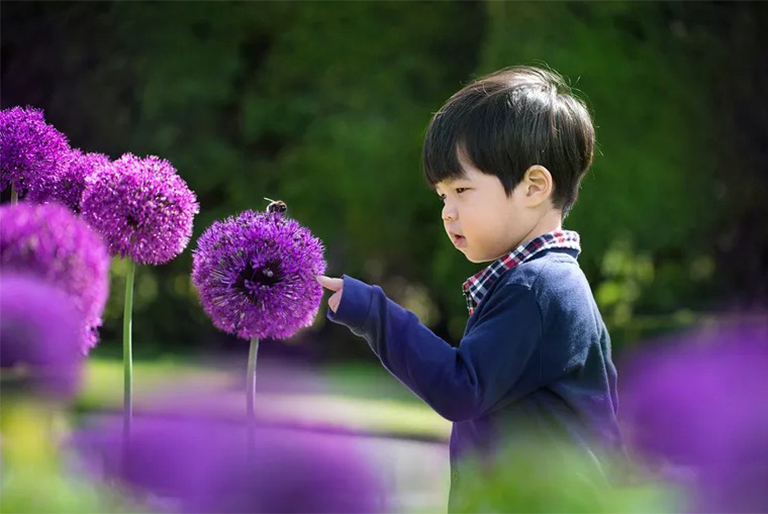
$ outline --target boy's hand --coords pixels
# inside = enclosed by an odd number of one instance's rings
[[[325,288],[335,293],[328,299],[329,308],[335,314],[340,303],[343,291],[343,280],[339,278],[331,278],[320,274],[317,278],[318,282]]]

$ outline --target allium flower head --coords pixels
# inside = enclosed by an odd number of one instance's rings
[[[71,397],[78,388],[82,362],[81,346],[79,338],[84,322],[82,314],[75,306],[70,296],[60,289],[33,275],[4,274],[0,276],[0,365],[3,369],[3,373],[12,376],[19,374],[13,381],[5,382],[2,389],[14,391],[18,388],[24,395],[31,392],[59,398]]]
[[[29,194],[25,199],[39,203],[46,203],[57,201],[66,206],[75,213],[79,213],[83,194],[87,180],[110,164],[110,159],[106,155],[98,153],[84,153],[77,149],[73,149],[63,163],[58,174],[53,179],[42,184],[38,188],[30,190]]]
[[[82,220],[60,204],[35,205],[23,202],[15,206],[0,206],[0,267],[3,271],[33,274],[60,288],[69,294],[86,320],[81,332],[81,350],[85,353],[96,344],[98,338],[96,330],[101,324],[101,318],[108,294],[109,257],[104,243],[97,233]]]
[[[12,185],[21,196],[28,190],[34,191],[45,186],[48,182],[54,180],[59,173],[61,165],[68,155],[70,150],[66,137],[52,126],[45,122],[43,111],[30,107],[25,108],[15,107],[0,111],[0,191]]]
[[[81,205],[82,215],[104,238],[112,255],[128,256],[139,264],[160,264],[170,261],[185,249],[191,237],[194,216],[199,212],[199,205],[195,195],[169,162],[152,155],[142,159],[131,154],[126,154],[88,179]]]
[[[318,310],[323,292],[315,277],[326,270],[322,243],[297,222],[276,212],[257,213],[246,211],[235,217],[231,217],[222,222],[216,222],[203,233],[194,252],[192,279],[200,295],[202,306],[217,328],[244,339],[263,338],[287,339],[298,330],[311,324]]]

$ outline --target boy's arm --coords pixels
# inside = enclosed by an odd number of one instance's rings
[[[348,326],[356,335],[363,336],[388,370],[445,418],[454,421],[468,420],[504,406],[538,387],[541,381],[540,341],[541,335],[541,314],[531,291],[523,286],[505,285],[488,298],[480,318],[461,342],[459,348],[454,348],[420,323],[416,315],[388,299],[381,288],[369,285],[345,275],[342,284],[339,279],[320,279],[324,286],[328,287],[328,280],[339,280],[330,288],[335,291],[328,315],[329,320]]]

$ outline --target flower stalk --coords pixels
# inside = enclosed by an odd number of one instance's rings
[[[252,457],[255,453],[255,394],[257,358],[259,342],[259,338],[252,338],[251,340],[248,360],[247,377],[246,411],[247,415],[247,443],[249,455]]]
[[[126,278],[125,291],[123,334],[123,360],[124,382],[124,444],[127,450],[129,440],[133,413],[133,377],[132,354],[132,310],[135,269],[135,262],[131,259],[127,257],[128,271]]]

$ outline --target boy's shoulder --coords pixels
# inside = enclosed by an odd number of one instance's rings
[[[586,320],[590,320],[587,324],[599,331],[603,325],[602,319],[588,280],[579,265],[575,254],[571,252],[551,250],[538,257],[525,262],[510,270],[501,281],[504,285],[521,286],[530,291],[544,319],[554,320],[566,327],[581,326]],[[506,294],[500,290],[500,294]]]
[[[474,312],[478,316],[473,316],[468,323],[467,330],[471,329],[474,324],[473,319],[479,319],[489,309],[496,309],[511,296],[526,300],[510,303],[516,307],[529,308],[534,304],[547,324],[556,319],[560,324],[571,325],[590,320],[589,324],[598,329],[602,324],[602,318],[586,277],[577,262],[578,252],[573,250],[557,248],[547,250],[524,262],[507,270],[494,284]]]
[[[511,269],[502,277],[500,285],[526,288],[532,294],[543,313],[567,311],[574,315],[580,314],[594,318],[598,310],[590,285],[577,260],[577,253],[564,249],[552,249]],[[497,291],[501,294],[505,294],[500,287]]]
[[[502,285],[515,285],[537,291],[545,291],[562,285],[571,288],[575,285],[587,285],[586,278],[578,263],[574,251],[565,249],[551,249],[531,259],[518,265],[506,272],[501,281]]]

